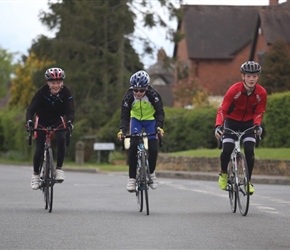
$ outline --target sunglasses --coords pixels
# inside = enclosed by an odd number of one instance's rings
[[[145,89],[133,89],[134,92],[139,93],[137,92],[143,93],[147,90]]]

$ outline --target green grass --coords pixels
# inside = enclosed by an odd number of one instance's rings
[[[86,169],[97,169],[101,172],[128,172],[128,167],[125,163],[121,163],[116,165],[108,164],[89,163],[85,163],[82,165],[78,165],[74,162],[70,162],[65,160],[64,167],[75,168],[77,169],[81,168]],[[256,148],[255,153],[256,159],[262,159],[283,160],[290,160],[290,148]],[[191,150],[172,153],[168,154],[174,156],[199,157],[220,157],[221,149],[198,149],[196,150]],[[9,164],[18,164],[30,166],[32,167],[32,159],[29,161],[10,159],[8,159],[2,156],[0,159],[0,163]]]
[[[290,160],[290,148],[256,148],[255,151],[255,155],[256,159],[263,159],[282,160]],[[178,152],[170,153],[170,155],[175,156],[199,157],[219,157],[222,150],[218,149],[198,149],[196,150],[191,150]]]

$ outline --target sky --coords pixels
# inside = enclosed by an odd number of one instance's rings
[[[54,33],[48,30],[39,20],[39,12],[42,10],[46,12],[48,11],[48,7],[47,0],[0,0],[0,47],[12,53],[18,52],[20,58],[23,54],[28,56],[28,50],[31,46],[33,41],[40,35],[45,35],[49,37],[53,37]],[[185,4],[208,5],[269,5],[269,0],[185,0]],[[151,40],[155,43],[157,49],[162,48],[165,50],[168,56],[172,56],[173,52],[173,44],[165,39],[165,34],[159,30],[149,32],[147,36],[152,36]],[[145,68],[148,67],[156,62],[156,54],[153,58],[142,58],[142,61],[145,66]],[[138,52],[138,44],[133,45]],[[285,2],[287,0],[280,0],[279,3]],[[156,0],[147,0],[151,2]],[[155,37],[158,37],[155,42]]]

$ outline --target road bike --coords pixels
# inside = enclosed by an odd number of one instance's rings
[[[137,166],[136,171],[135,188],[136,186],[135,192],[137,200],[137,205],[139,212],[143,212],[144,202],[145,200],[146,206],[146,214],[149,215],[149,187],[153,182],[150,176],[150,171],[148,162],[147,151],[147,143],[144,142],[144,138],[148,138],[148,136],[158,136],[159,144],[160,148],[162,145],[161,137],[159,133],[149,133],[143,132],[141,133],[137,133],[128,135],[124,135],[124,139],[127,138],[138,138],[137,153]],[[123,148],[129,149],[129,146],[125,147],[123,142]]]
[[[40,176],[40,184],[39,188],[42,192],[44,196],[45,208],[51,213],[53,205],[53,188],[55,183],[61,183],[62,181],[55,180],[55,171],[53,155],[52,144],[52,139],[55,132],[62,131],[66,131],[67,133],[66,137],[67,141],[67,147],[70,139],[70,131],[66,127],[64,122],[58,126],[54,128],[51,126],[45,127],[39,124],[38,123],[38,127],[33,129],[29,129],[29,145],[31,145],[32,137],[33,132],[37,134],[37,131],[43,131],[46,133],[46,137],[44,147],[44,153],[42,159],[41,157],[41,162],[39,170]]]
[[[242,132],[233,130],[228,128],[224,128],[225,133],[231,134],[235,136],[234,141],[235,139],[235,146],[232,152],[230,161],[228,167],[228,181],[226,190],[228,191],[230,204],[231,209],[233,213],[235,213],[238,205],[240,213],[244,216],[246,216],[248,212],[249,208],[250,199],[249,186],[250,185],[249,178],[249,173],[247,164],[245,156],[241,151],[241,140],[244,135],[248,133],[254,133],[254,127],[251,127]],[[258,142],[260,138],[257,138]]]

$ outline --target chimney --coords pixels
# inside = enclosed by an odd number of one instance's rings
[[[158,62],[162,62],[166,59],[167,55],[164,49],[162,48],[160,49],[159,50],[157,54],[157,60]]]
[[[279,4],[279,0],[269,0],[269,5],[271,6],[278,5]]]

